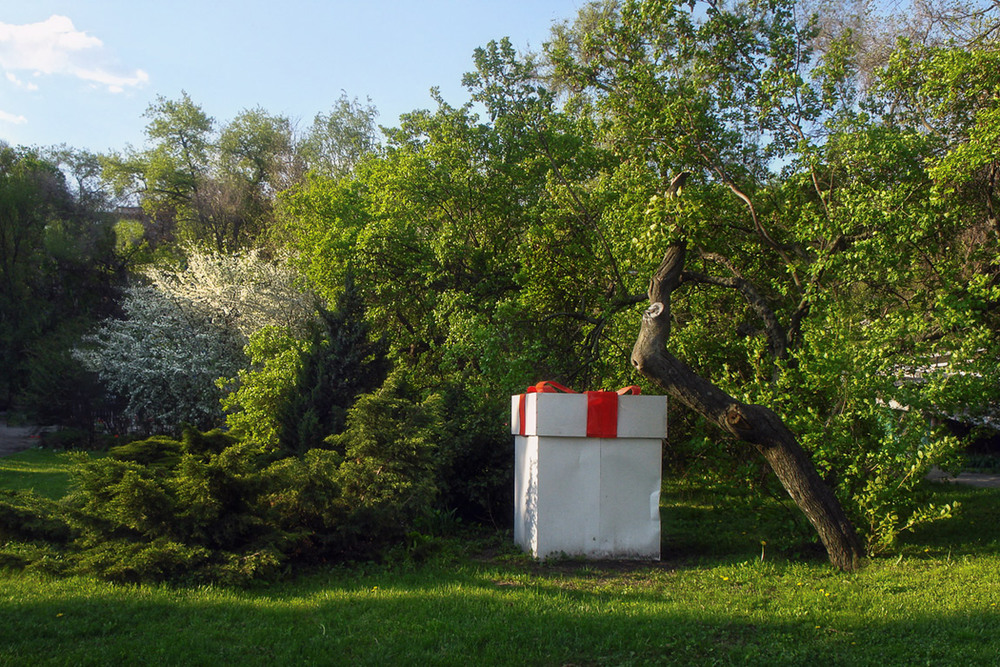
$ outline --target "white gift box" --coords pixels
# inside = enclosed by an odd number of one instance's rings
[[[562,554],[595,558],[659,560],[660,554],[660,527],[661,447],[667,432],[666,396],[618,395],[612,392],[530,393],[512,396],[511,425],[515,440],[515,511],[514,532],[515,542],[538,558]]]

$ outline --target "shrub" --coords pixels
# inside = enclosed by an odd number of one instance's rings
[[[100,542],[83,552],[79,558],[77,567],[79,571],[91,573],[111,581],[126,583],[159,582],[188,578],[192,572],[200,572],[210,561],[210,552],[204,548],[192,547],[160,537],[147,542],[139,542],[122,539]]]
[[[276,461],[262,472],[266,482],[266,489],[260,498],[259,507],[269,524],[275,526],[282,534],[282,550],[301,560],[313,561],[348,554],[357,555],[359,550],[348,535],[354,532],[347,529],[352,510],[349,500],[344,497],[338,479],[343,457],[333,451],[313,449],[301,457],[287,457]]]
[[[458,386],[450,386],[445,394],[444,402],[446,434],[441,438],[435,455],[440,506],[462,519],[491,523],[496,526],[510,527],[513,516],[513,448],[507,424],[509,417],[509,398],[503,395],[498,401],[469,392]]]
[[[440,402],[436,395],[418,402],[396,381],[361,399],[347,414],[347,429],[329,443],[330,449],[311,449],[301,456],[283,456],[276,450],[217,431],[203,433],[188,428],[180,440],[159,436],[112,448],[106,457],[94,458],[82,452],[75,455],[72,490],[62,501],[48,501],[27,493],[6,492],[0,498],[0,537],[11,541],[0,551],[0,561],[14,567],[43,567],[42,561],[59,553],[57,571],[90,573],[115,581],[210,581],[240,584],[251,579],[276,576],[292,564],[375,557],[394,544],[401,544],[417,519],[429,513],[435,495],[433,453],[443,430]]]
[[[337,475],[346,498],[351,500],[355,514],[354,518],[373,542],[388,541],[399,538],[417,517],[429,511],[437,492],[435,458],[439,444],[446,433],[442,398],[435,394],[421,400],[411,394],[403,374],[397,373],[390,377],[379,391],[361,396],[348,413],[346,431],[327,438],[327,444],[344,458]]]
[[[49,542],[57,544],[65,544],[73,538],[74,530],[67,520],[60,515],[57,503],[29,491],[14,491],[0,488],[0,540],[6,540],[28,542]]]
[[[80,428],[62,428],[52,431],[44,432],[40,435],[41,445],[58,450],[98,449],[107,442],[102,438],[98,438],[92,433]]]
[[[182,451],[182,443],[165,436],[154,436],[145,440],[139,440],[111,447],[108,451],[110,457],[119,461],[136,463],[144,465],[160,465],[173,466],[178,462]]]

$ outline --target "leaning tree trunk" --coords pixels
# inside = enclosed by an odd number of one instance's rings
[[[798,443],[796,437],[773,411],[762,406],[743,404],[697,374],[687,365],[669,353],[665,347],[670,334],[670,295],[681,281],[685,252],[684,244],[675,244],[670,247],[651,281],[648,294],[650,305],[643,316],[641,329],[632,353],[632,363],[639,372],[678,400],[741,440],[753,444],[767,460],[784,487],[815,528],[834,566],[847,572],[859,566],[864,553],[856,532],[836,497],[820,477],[809,456]]]

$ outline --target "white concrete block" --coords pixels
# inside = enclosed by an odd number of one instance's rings
[[[660,528],[661,446],[666,434],[666,398],[661,396],[618,396],[618,437],[586,438],[588,413],[586,394],[534,393],[512,397],[511,425],[515,438],[515,508],[514,535],[516,543],[539,558],[563,554],[593,558],[660,559]],[[522,401],[524,422],[522,434],[521,415]]]
[[[659,505],[661,474],[661,440],[629,439],[566,438],[547,436],[515,436],[515,542],[539,559],[562,554],[606,559],[613,558],[658,560],[660,556],[660,524]]]

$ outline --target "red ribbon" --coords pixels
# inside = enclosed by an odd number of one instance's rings
[[[586,391],[588,405],[586,437],[605,438],[613,438],[617,436],[618,397],[625,394],[640,395],[640,387],[633,385],[620,389],[616,392],[608,391]],[[526,393],[580,393],[552,381],[542,381],[534,385],[528,387],[525,393],[520,395],[519,404],[519,429],[520,435],[525,435],[526,431],[525,418]]]

